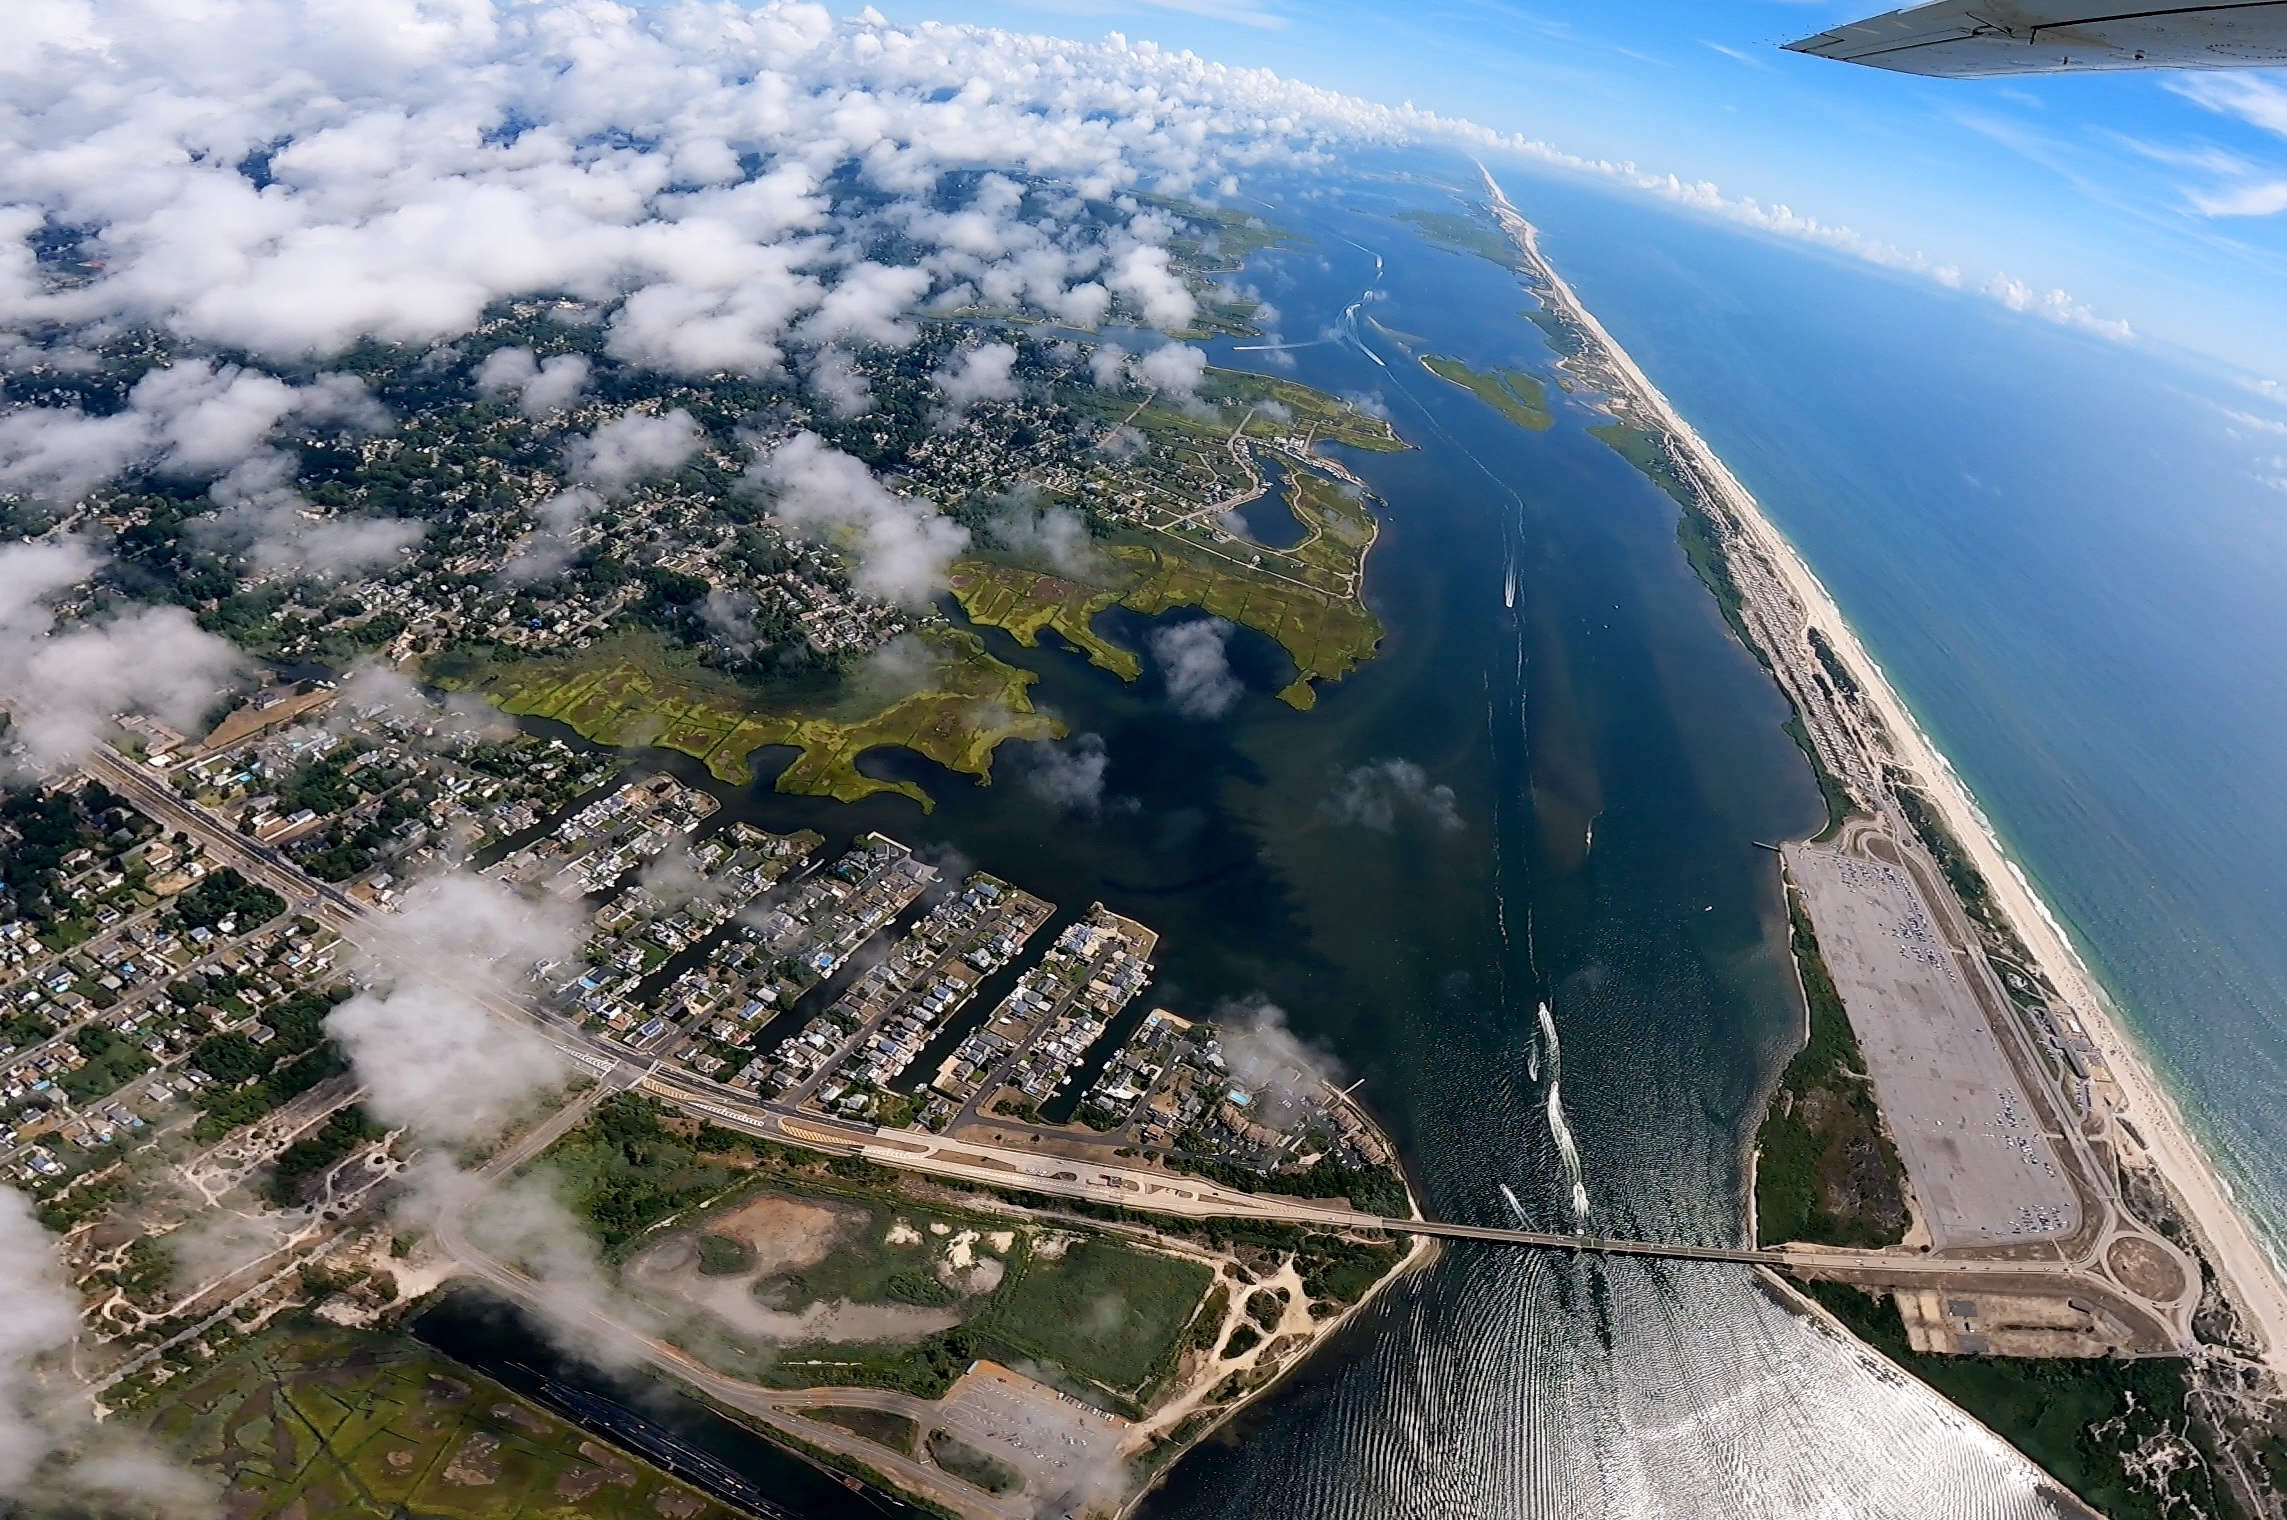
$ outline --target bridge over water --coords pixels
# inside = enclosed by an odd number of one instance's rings
[[[1546,1232],[1418,1219],[1381,1218],[1370,1222],[1389,1231],[1454,1239],[1529,1246],[1591,1254],[1623,1255],[1783,1266],[1789,1263],[1789,1255],[1777,1251]]]

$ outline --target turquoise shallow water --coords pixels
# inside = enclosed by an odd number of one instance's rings
[[[2287,1233],[2287,796],[2276,780],[2287,749],[2287,411],[2197,367],[2006,312],[1987,302],[1540,179],[1519,196],[1585,300],[1746,482],[1824,580],[2047,898],[2277,1242]]]

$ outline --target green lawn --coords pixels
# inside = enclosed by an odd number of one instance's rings
[[[1032,1255],[977,1323],[994,1338],[1058,1364],[1076,1375],[1129,1397],[1144,1397],[1161,1376],[1213,1278],[1205,1266],[1101,1240],[1074,1243],[1059,1260]]]

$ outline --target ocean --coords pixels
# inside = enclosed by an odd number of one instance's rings
[[[2287,1231],[2287,794],[2274,781],[2287,747],[2287,409],[2197,361],[2080,333],[1967,294],[1541,178],[1530,193],[1552,255],[1588,303],[1746,483],[1820,576],[2062,922],[2277,1248]]]

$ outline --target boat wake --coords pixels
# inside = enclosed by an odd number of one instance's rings
[[[1561,1049],[1550,1006],[1544,1001],[1538,1005],[1537,1014],[1542,1040],[1549,1052],[1549,1081],[1546,1099],[1546,1116],[1551,1135],[1560,1155],[1570,1187],[1570,1204],[1576,1231],[1585,1228],[1590,1206],[1577,1145],[1562,1107],[1561,1092]]]

